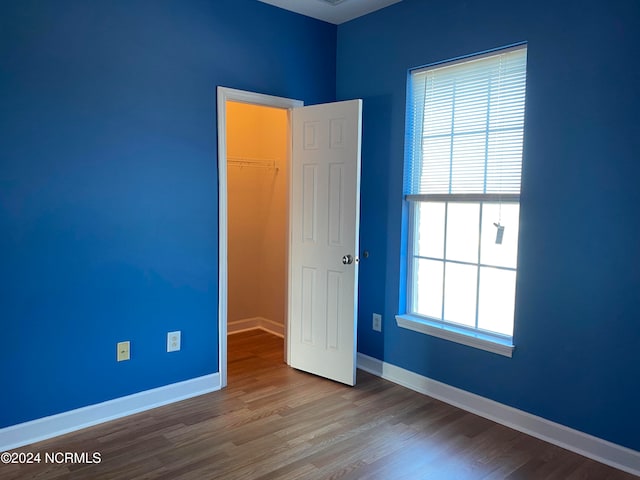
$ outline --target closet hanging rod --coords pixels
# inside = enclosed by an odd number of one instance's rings
[[[230,165],[245,167],[271,168],[277,170],[278,168],[275,160],[264,159],[260,159],[244,157],[239,157],[227,156],[227,163]]]

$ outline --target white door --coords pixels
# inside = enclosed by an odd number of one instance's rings
[[[356,350],[359,212],[360,149],[362,100],[352,100],[343,102],[294,108],[292,115],[292,151],[290,213],[289,317],[288,326],[289,364],[295,368],[353,386],[356,378]]]

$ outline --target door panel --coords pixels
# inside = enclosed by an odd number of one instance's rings
[[[361,100],[348,101],[293,109],[292,120],[293,147],[291,173],[291,221],[289,295],[289,364],[295,368],[351,385],[355,384],[358,261],[360,150],[361,118]],[[353,259],[352,263],[343,264],[345,255]]]
[[[303,200],[302,205],[303,205],[302,220],[303,224],[302,235],[303,242],[308,243],[316,243],[317,205],[317,171],[318,169],[316,165],[303,165],[302,196]]]

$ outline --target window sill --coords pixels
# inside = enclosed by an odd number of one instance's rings
[[[446,325],[421,318],[404,314],[406,315],[396,315],[396,322],[399,327],[426,334],[486,351],[511,358],[515,347],[510,341],[489,335],[477,332],[469,332],[450,325]]]

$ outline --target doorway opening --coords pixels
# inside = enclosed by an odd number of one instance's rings
[[[227,130],[227,200],[228,222],[227,230],[228,246],[228,286],[227,329],[228,335],[256,329],[262,329],[283,339],[286,296],[286,263],[288,219],[288,181],[287,143],[288,135],[288,110],[259,105],[228,101],[226,122]],[[281,348],[280,360],[285,359]]]
[[[289,110],[304,104],[300,101],[218,87],[219,255],[219,362],[222,388],[227,384],[227,334],[253,328],[260,328],[284,337],[286,346],[288,285],[287,276],[289,227],[289,173],[291,140]],[[287,355],[285,347],[283,354],[286,363]]]
[[[285,363],[296,369],[354,386],[356,379],[356,353],[359,214],[360,145],[362,114],[362,100],[358,99],[303,107],[302,102],[218,87],[219,248],[219,365],[221,388],[227,384],[227,336],[229,312],[229,219],[228,190],[229,184],[227,108],[235,108],[230,102],[284,109],[287,114],[287,207],[285,293],[283,327]],[[246,166],[255,159],[238,158],[239,167]],[[276,163],[261,166],[278,169]]]

